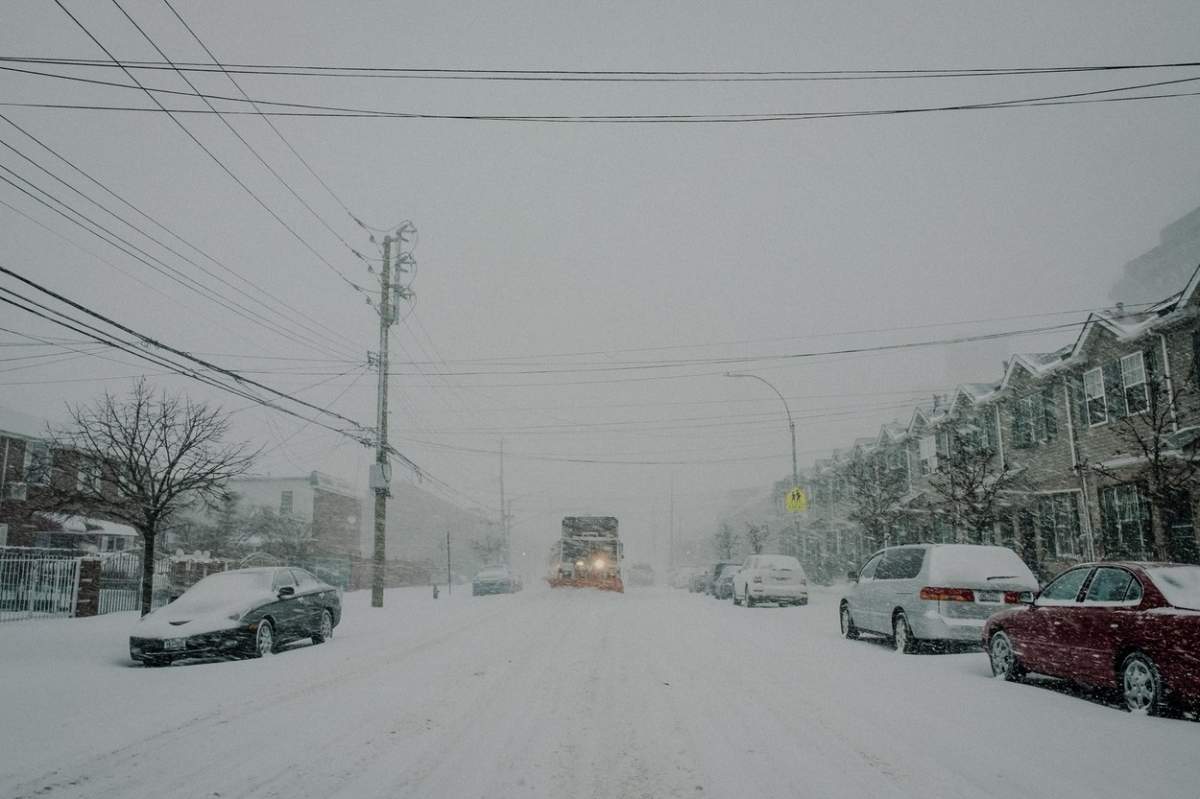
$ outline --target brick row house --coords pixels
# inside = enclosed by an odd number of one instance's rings
[[[1127,558],[1200,562],[1196,525],[1200,488],[1200,268],[1181,292],[1155,305],[1133,312],[1121,307],[1089,316],[1073,343],[1053,352],[1013,354],[997,382],[965,384],[914,409],[907,422],[893,422],[815,464],[801,477],[812,500],[805,518],[803,549],[810,560],[830,560],[850,568],[878,546],[919,541],[997,543],[1014,548],[1043,577],[1084,559]],[[879,501],[878,493],[891,491],[886,509],[867,519],[881,522],[873,528],[862,521],[862,506]],[[871,479],[856,493],[854,475],[866,466]]]
[[[69,490],[75,485],[98,484],[103,479],[100,465],[81,457],[78,452],[52,448],[45,438],[44,427],[30,417],[0,408],[0,546],[53,548],[83,553],[140,549],[140,536],[132,527],[102,518],[102,514],[72,515],[53,512],[46,498],[52,489]]]

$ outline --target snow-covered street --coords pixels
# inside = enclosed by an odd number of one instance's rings
[[[732,797],[1195,797],[1200,727],[1195,721],[1142,718],[1054,687],[994,681],[983,653],[900,656],[878,643],[838,638],[835,591],[818,591],[809,607],[747,609],[680,591],[634,588],[623,594],[532,586],[521,594],[472,598],[467,587],[434,602],[426,589],[390,590],[384,610],[371,610],[368,592],[346,594],[344,621],[329,644],[297,646],[267,659],[143,669],[127,661],[126,638],[136,618],[129,614],[6,625],[0,650],[0,797],[105,797]]]

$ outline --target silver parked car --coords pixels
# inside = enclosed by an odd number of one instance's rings
[[[876,553],[861,568],[840,604],[840,624],[843,637],[854,639],[863,631],[891,637],[898,652],[911,653],[926,641],[966,641],[978,644],[984,623],[995,612],[1032,599],[1039,586],[1035,576],[1013,550],[998,546],[947,544],[922,544],[892,547]]]

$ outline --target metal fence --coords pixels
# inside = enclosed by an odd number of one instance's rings
[[[98,614],[115,612],[140,610],[141,604],[142,556],[135,551],[116,554],[101,556]],[[152,607],[159,607],[168,601],[170,590],[170,557],[156,558],[153,580]]]
[[[77,553],[38,549],[0,548],[0,622],[37,618],[73,616],[78,596],[80,559]]]

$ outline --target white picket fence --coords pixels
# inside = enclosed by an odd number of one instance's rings
[[[13,548],[0,548],[0,622],[13,621],[35,618],[68,617],[73,616],[78,598],[80,557],[73,553],[57,554],[51,551]]]

